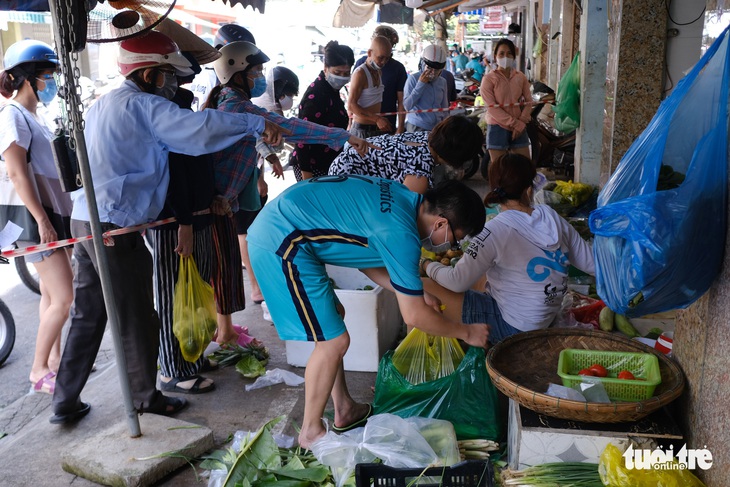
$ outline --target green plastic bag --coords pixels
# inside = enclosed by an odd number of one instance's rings
[[[485,352],[482,348],[470,347],[456,370],[449,376],[416,385],[410,384],[398,371],[392,362],[393,351],[388,351],[380,361],[376,382],[373,406],[376,414],[389,413],[405,418],[416,416],[445,420],[452,423],[458,439],[488,439],[499,441],[501,433],[497,392],[486,370]]]
[[[556,105],[552,108],[555,114],[554,123],[556,129],[562,132],[571,132],[577,129],[580,124],[580,51],[575,56],[570,66],[563,76],[559,83],[556,95]]]
[[[212,339],[217,326],[213,289],[209,284],[203,281],[199,274],[192,256],[185,257],[181,256],[180,261],[177,281],[175,287],[173,307],[173,332],[179,343],[183,358],[187,361],[194,362],[201,356]]]

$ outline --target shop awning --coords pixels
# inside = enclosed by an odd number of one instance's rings
[[[51,16],[49,12],[36,12],[14,11],[0,11],[0,23],[4,24],[8,22],[45,24],[51,24]]]
[[[0,0],[0,10],[5,11],[39,12],[49,12],[48,0]],[[265,0],[221,0],[223,3],[228,4],[232,7],[239,4],[245,7],[249,6],[263,13],[265,5]],[[79,2],[84,0],[75,0]]]
[[[507,5],[513,3],[523,3],[519,0],[432,0],[406,0],[406,6],[413,8],[421,9],[431,14],[456,8],[461,12],[467,12],[492,6],[498,6]]]

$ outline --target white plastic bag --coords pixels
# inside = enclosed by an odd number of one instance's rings
[[[586,402],[586,398],[578,391],[569,387],[562,386],[557,384],[551,383],[548,388],[546,395],[559,398],[576,401]]]
[[[258,377],[254,383],[245,386],[246,391],[262,388],[277,384],[284,383],[289,386],[298,386],[304,383],[304,379],[301,377],[291,372],[277,368],[275,369],[269,370],[262,376]]]
[[[311,445],[311,449],[317,460],[331,468],[338,487],[342,486],[352,474],[357,463],[371,463],[377,458],[382,460],[384,465],[399,468],[423,468],[430,465],[438,465],[440,459],[418,429],[445,421],[425,418],[410,418],[404,419],[391,414],[381,414],[370,417],[364,428],[357,428],[339,435],[331,431]],[[441,448],[448,451],[449,447]],[[458,445],[456,455],[458,459]]]

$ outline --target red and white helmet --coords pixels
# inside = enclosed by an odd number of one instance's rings
[[[164,34],[150,30],[147,34],[124,40],[120,43],[119,54],[117,60],[120,72],[125,77],[140,69],[168,64],[175,68],[177,75],[183,77],[195,74],[189,61],[181,54],[177,44]]]

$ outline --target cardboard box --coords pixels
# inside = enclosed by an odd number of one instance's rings
[[[345,309],[345,323],[351,338],[350,347],[344,358],[344,369],[350,371],[377,372],[379,361],[386,352],[394,347],[401,332],[403,325],[395,294],[378,286],[357,269],[326,265],[327,273],[335,282],[338,288],[334,291]],[[286,341],[286,350],[287,362],[291,365],[301,367],[305,366],[314,348],[314,342]],[[357,290],[372,285],[372,290]]]
[[[658,440],[682,440],[682,433],[664,408],[639,421],[623,423],[585,423],[554,418],[539,414],[521,406],[510,398],[509,403],[508,438],[508,457],[509,467],[513,469],[523,469],[530,466],[555,462],[576,462],[599,463],[600,455],[610,442],[623,450],[627,444],[629,437],[650,438]]]

